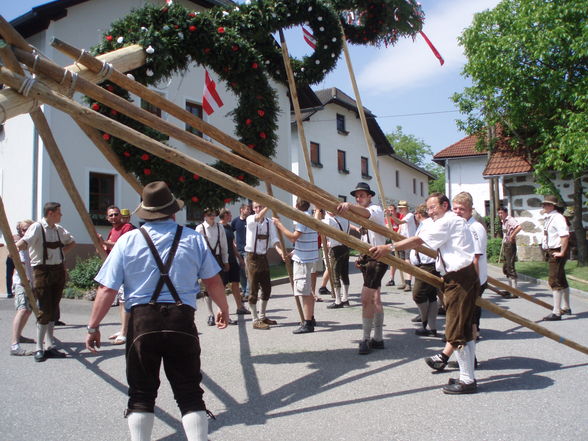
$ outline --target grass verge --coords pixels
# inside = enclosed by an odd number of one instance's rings
[[[539,279],[546,280],[548,279],[548,266],[546,262],[516,262],[516,266],[517,272]],[[581,279],[588,282],[588,267],[577,267],[577,261],[568,261],[565,267],[567,276],[571,276],[578,279]],[[588,292],[588,283],[581,282],[568,277],[568,281],[571,287],[587,292]]]

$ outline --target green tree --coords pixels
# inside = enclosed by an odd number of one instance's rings
[[[387,139],[391,144],[396,154],[418,166],[426,170],[437,177],[437,179],[429,183],[429,192],[439,191],[444,194],[445,190],[445,178],[444,169],[438,165],[432,162],[431,158],[433,154],[431,147],[422,140],[412,135],[404,133],[401,126],[397,126],[395,132],[386,134]]]
[[[537,182],[541,184],[540,193],[557,192],[552,180],[557,175],[574,181],[574,225],[578,242],[578,264],[586,264],[587,256],[586,236],[581,217],[585,193],[581,181],[588,168],[588,12],[588,0],[503,0],[496,8],[477,14],[471,26],[459,37],[468,60],[463,75],[471,79],[473,85],[452,97],[466,117],[459,126],[470,134],[485,135],[487,127],[499,126],[510,148],[526,155],[532,163]],[[490,150],[494,148],[491,137],[479,136],[480,143]]]

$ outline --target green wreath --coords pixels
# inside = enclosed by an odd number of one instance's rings
[[[272,36],[277,30],[307,23],[316,38],[316,50],[301,60],[291,59],[296,81],[300,84],[313,84],[322,80],[335,66],[341,51],[341,22],[349,40],[354,43],[367,44],[393,43],[400,35],[412,35],[421,29],[423,16],[414,0],[365,1],[335,0],[328,2],[317,0],[260,0],[246,5],[239,5],[229,10],[218,7],[202,12],[189,11],[179,4],[161,7],[147,5],[114,22],[104,35],[101,43],[92,49],[93,54],[105,53],[132,44],[144,46],[146,53],[146,64],[131,73],[136,80],[146,85],[153,85],[176,74],[186,72],[190,62],[194,61],[214,71],[239,98],[238,106],[231,112],[236,125],[236,132],[241,142],[267,157],[275,155],[278,105],[275,93],[269,82],[268,77],[287,84],[281,51]],[[105,132],[102,137],[110,142],[125,169],[133,173],[143,185],[156,180],[166,181],[176,196],[199,208],[206,206],[218,208],[238,199],[238,195],[166,161],[151,155]],[[167,137],[99,103],[89,102],[93,109],[158,140],[165,141]],[[215,162],[214,167],[251,185],[257,185],[258,181],[256,177],[221,162]],[[122,97],[130,99],[128,92],[106,81],[102,86]],[[362,10],[354,24],[348,24],[350,11]]]

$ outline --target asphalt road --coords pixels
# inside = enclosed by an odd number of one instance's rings
[[[249,318],[238,317],[238,324],[222,331],[206,326],[206,313],[199,309],[196,321],[201,334],[204,398],[217,419],[210,423],[210,440],[322,441],[335,440],[588,440],[588,356],[502,318],[485,313],[482,320],[482,338],[477,346],[479,392],[475,395],[447,396],[439,388],[458,372],[450,369],[434,374],[422,360],[443,348],[439,338],[414,336],[415,325],[409,321],[417,312],[410,295],[395,288],[383,288],[385,311],[385,349],[365,356],[357,355],[357,341],[361,338],[360,275],[352,275],[351,308],[326,310],[330,296],[316,306],[317,331],[313,334],[292,335],[298,324],[297,312],[287,284],[274,287],[268,315],[280,323],[269,331],[253,330]],[[0,441],[129,440],[126,421],[122,416],[127,401],[123,348],[105,343],[97,357],[82,348],[91,302],[62,300],[62,319],[68,324],[55,332],[69,358],[35,363],[32,357],[16,357],[8,355],[13,306],[12,300],[0,299],[0,337],[5,349],[0,352],[2,409],[0,413]],[[168,384],[162,374],[153,440],[184,440],[180,417]],[[571,299],[574,315],[559,322],[542,322],[541,326],[588,347],[588,293],[574,292]],[[550,311],[522,299],[507,300],[488,291],[484,297],[531,320],[538,321]],[[523,282],[520,288],[551,304],[551,296],[544,286]],[[113,307],[102,326],[103,337],[118,329],[118,313]],[[23,333],[34,338],[35,328],[31,320]],[[500,279],[500,274],[491,269],[491,275]]]

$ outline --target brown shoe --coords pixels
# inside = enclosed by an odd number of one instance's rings
[[[277,321],[270,319],[266,317],[262,318],[264,319],[261,319],[262,322],[268,325],[277,325]]]
[[[270,329],[270,326],[263,321],[258,319],[253,322],[253,328],[255,329],[259,329],[266,330]]]

